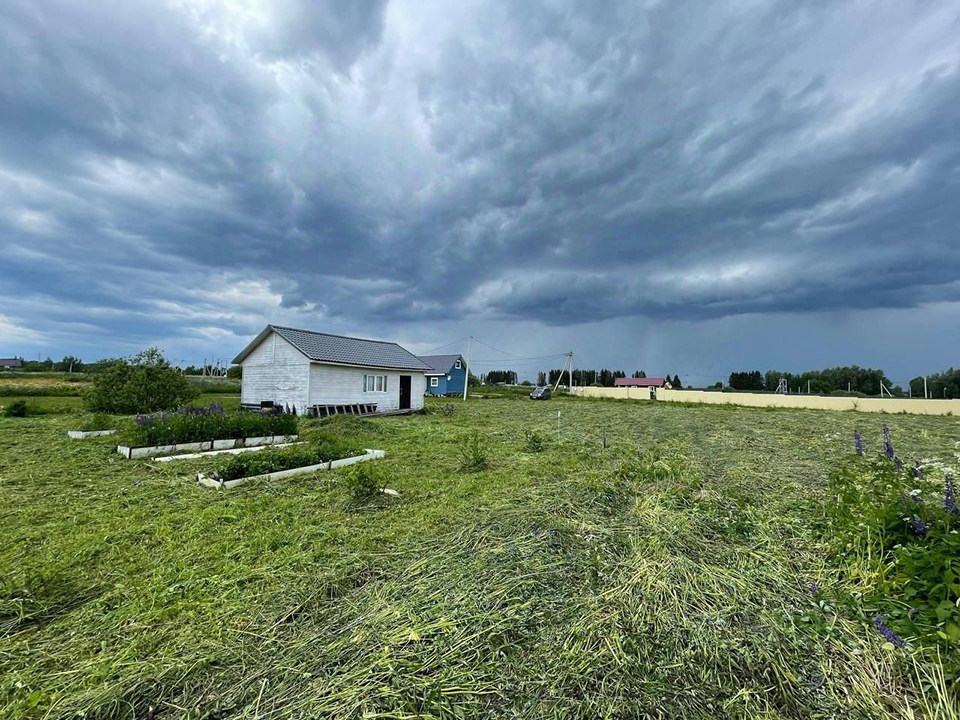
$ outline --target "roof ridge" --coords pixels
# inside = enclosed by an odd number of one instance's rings
[[[394,345],[405,349],[395,341],[379,340],[368,338],[362,338],[354,336],[349,336],[305,329],[271,324],[267,325],[276,330],[289,330],[297,332],[303,332],[312,334],[364,342],[370,342],[384,344]]]

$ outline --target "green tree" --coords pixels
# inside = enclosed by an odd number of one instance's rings
[[[128,414],[173,409],[197,397],[200,391],[166,360],[158,348],[149,348],[130,358],[113,360],[94,376],[92,386],[85,396],[84,401],[88,411],[115,414]]]
[[[674,374],[671,384],[674,389],[682,389],[683,387],[682,383],[678,375]]]

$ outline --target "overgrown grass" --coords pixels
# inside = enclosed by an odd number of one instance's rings
[[[310,444],[281,448],[268,448],[262,451],[234,455],[221,462],[220,469],[216,471],[216,476],[226,481],[309,466],[364,454],[365,450],[335,435],[314,435]]]
[[[828,470],[849,453],[850,437],[863,415],[806,411],[763,412],[742,408],[564,401],[559,433],[554,404],[505,399],[458,403],[454,414],[304,423],[302,435],[335,432],[351,444],[388,450],[380,465],[401,497],[358,507],[344,469],[221,492],[199,487],[192,476],[210,460],[173,463],[115,462],[109,437],[71,444],[62,436],[72,419],[52,417],[0,420],[0,621],[0,717],[141,718],[207,717],[367,717],[956,718],[953,696],[929,659],[884,647],[884,638],[863,617],[823,600],[824,589],[855,590],[856,584],[833,571],[823,507]],[[949,454],[960,427],[956,418],[890,416],[903,457],[936,458]],[[464,474],[458,448],[475,432],[490,467]],[[547,453],[520,452],[524,429],[550,438]]]

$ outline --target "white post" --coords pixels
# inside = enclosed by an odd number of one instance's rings
[[[468,339],[468,347],[467,352],[466,363],[465,384],[463,394],[463,401],[466,401],[469,384],[470,368],[470,359],[472,343],[472,335]]]
[[[924,399],[928,399],[927,379],[925,375],[924,378]]]
[[[573,354],[571,351],[569,354],[569,359],[570,361],[568,370],[569,376],[569,391],[572,395],[574,385],[573,382],[573,377],[572,373],[573,369]]]

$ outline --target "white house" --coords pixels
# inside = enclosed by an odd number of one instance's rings
[[[241,404],[246,407],[261,407],[276,405],[295,407],[297,412],[323,415],[339,413],[359,414],[421,408],[426,388],[425,373],[432,369],[414,355],[395,343],[354,338],[278,326],[269,325],[232,361],[242,366]]]

